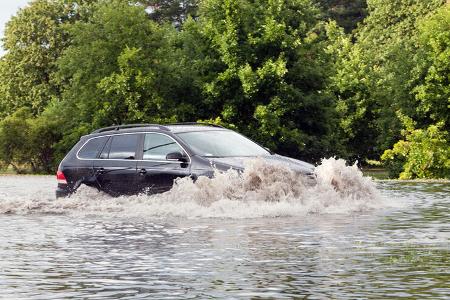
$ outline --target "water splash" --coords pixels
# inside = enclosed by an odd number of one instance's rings
[[[37,213],[88,215],[109,214],[125,216],[147,216],[166,217],[171,216],[193,218],[242,218],[296,216],[303,216],[308,214],[351,213],[371,210],[381,206],[380,196],[371,178],[364,177],[356,165],[347,166],[344,160],[329,158],[322,161],[315,171],[317,179],[313,185],[309,179],[294,172],[284,165],[268,163],[260,158],[248,161],[242,174],[230,170],[226,172],[216,172],[214,179],[200,177],[195,183],[189,178],[178,179],[172,189],[166,193],[149,196],[142,195],[113,198],[93,188],[83,186],[69,199],[54,199],[37,194],[23,198],[9,197],[0,201],[0,213],[26,214]]]

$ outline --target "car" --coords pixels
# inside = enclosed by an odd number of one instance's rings
[[[188,176],[195,180],[200,176],[214,177],[214,170],[225,171],[232,169],[242,172],[244,168],[244,162],[250,158],[260,157],[268,161],[283,163],[295,171],[313,177],[314,165],[305,162],[276,154],[234,131],[214,124],[196,123],[176,123],[167,125],[153,124],[133,124],[114,126],[98,129],[87,135],[81,137],[79,141],[67,154],[58,167],[56,197],[65,197],[74,193],[81,184],[94,187],[113,196],[138,194],[144,192],[148,194],[161,193],[171,189],[175,179]]]

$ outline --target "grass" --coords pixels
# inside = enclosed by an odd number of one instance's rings
[[[375,179],[383,180],[384,179],[389,179],[388,172],[386,169],[378,167],[363,167],[362,170],[364,176],[369,176]]]
[[[0,175],[15,175],[17,174],[11,167],[7,167],[7,168],[0,169]]]
[[[27,169],[23,171],[25,172],[19,174],[15,171],[14,170],[11,166],[9,166],[5,168],[0,168],[0,176],[11,175],[28,175],[26,176],[35,175],[52,175],[50,174],[37,174],[32,172],[31,169]]]

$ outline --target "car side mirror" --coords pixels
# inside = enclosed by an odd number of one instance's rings
[[[178,152],[172,152],[167,154],[166,156],[166,160],[171,161],[175,161],[186,162],[186,156],[182,154],[183,153],[176,151]]]

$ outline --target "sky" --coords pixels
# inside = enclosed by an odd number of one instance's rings
[[[0,0],[0,37],[3,38],[5,25],[12,15],[15,15],[19,8],[25,7],[29,0]],[[4,49],[0,47],[0,55],[4,53]]]

